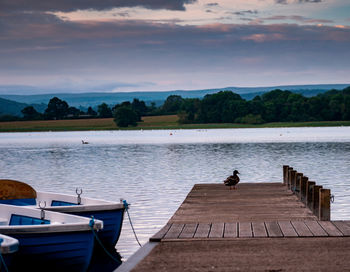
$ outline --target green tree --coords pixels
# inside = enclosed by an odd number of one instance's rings
[[[241,96],[231,91],[221,91],[214,94],[209,94],[205,96],[201,102],[200,108],[198,112],[198,121],[204,123],[212,123],[233,122],[237,118],[246,115],[248,109],[246,103],[246,101],[241,98]]]
[[[75,117],[79,117],[79,115],[83,114],[83,112],[75,107],[69,107],[68,110],[67,114],[71,116],[77,118]]]
[[[91,116],[96,116],[97,115],[96,111],[93,110],[91,106],[89,108],[88,106],[87,114]]]
[[[35,110],[36,109],[32,106],[28,106],[24,108],[21,111],[23,115],[23,119],[26,120],[37,120],[42,119],[42,114],[41,114]]]
[[[128,127],[129,125],[134,126],[136,126],[137,125],[138,117],[137,113],[130,107],[126,106],[120,106],[122,107],[117,107],[114,112],[114,121],[118,127]]]
[[[148,110],[148,109],[144,101],[140,101],[139,99],[134,98],[131,104],[133,110],[137,113],[138,119],[138,121],[141,121],[141,117],[147,114]]]
[[[53,119],[57,120],[58,119],[62,119],[67,116],[69,107],[67,102],[60,99],[56,97],[54,97],[49,101],[47,109],[46,109],[44,114],[46,119]]]
[[[162,107],[162,110],[164,114],[175,114],[179,111],[181,107],[183,102],[183,98],[181,96],[177,95],[171,95],[169,96],[168,96],[164,103]]]
[[[97,113],[98,111],[98,116],[101,118],[108,118],[112,117],[112,111],[109,106],[105,103],[103,103],[99,105],[98,108]]]

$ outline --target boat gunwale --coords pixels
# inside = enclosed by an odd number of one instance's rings
[[[50,224],[26,225],[9,225],[10,219],[13,214],[24,216],[28,216],[40,219],[41,215],[41,211],[36,208],[25,206],[18,206],[2,204],[1,203],[0,208],[4,210],[7,215],[6,222],[8,223],[5,225],[0,225],[0,234],[4,234],[6,235],[16,233],[14,234],[23,233],[41,233],[60,232],[91,231],[92,228],[97,231],[103,228],[103,221],[96,219],[94,219],[93,225],[90,224],[91,219],[86,217],[62,213],[50,211],[45,211],[45,219],[50,220]]]
[[[15,238],[2,234],[0,234],[0,238],[4,240],[1,242],[0,249],[1,254],[10,254],[15,252],[18,251],[19,245],[19,241]]]

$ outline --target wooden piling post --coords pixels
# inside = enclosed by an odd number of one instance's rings
[[[301,191],[301,182],[303,175],[302,173],[297,173],[296,175],[296,179],[295,190],[296,194],[300,199]]]
[[[283,165],[283,184],[286,185],[287,185],[288,173],[289,166],[287,165]]]
[[[322,188],[322,186],[318,185],[314,185],[312,189],[312,195],[313,203],[312,210],[315,215],[318,216],[319,212],[320,195],[320,191]]]
[[[293,170],[291,172],[290,170],[291,179],[291,183],[290,187],[291,185],[291,190],[292,190],[294,194],[295,192],[296,176],[297,171]]]
[[[331,194],[330,189],[320,189],[319,194],[319,200],[320,198],[319,205],[319,210],[318,219],[322,221],[329,221],[330,219],[330,200]]]
[[[300,200],[304,203],[306,204],[307,194],[307,187],[308,177],[304,176],[301,178],[300,193]]]
[[[289,167],[288,170],[287,185],[289,190],[291,187],[291,171],[293,171],[293,168],[291,167]]]
[[[313,205],[312,200],[313,202],[312,196],[312,192],[313,192],[312,188],[315,184],[316,183],[312,181],[308,181],[307,183],[306,192],[307,192],[306,197],[306,205],[312,210]]]

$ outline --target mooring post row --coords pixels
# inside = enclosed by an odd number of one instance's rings
[[[323,189],[323,186],[317,185],[316,182],[308,180],[308,177],[304,176],[303,173],[299,173],[291,167],[287,165],[283,165],[283,181],[284,185],[287,185],[289,189],[291,189],[294,194],[296,194],[300,201],[304,203],[311,211],[311,212],[317,216],[319,220],[325,221],[330,220],[330,206],[331,196],[330,189]]]

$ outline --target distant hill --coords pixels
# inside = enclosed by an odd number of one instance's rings
[[[210,94],[225,90],[230,90],[241,95],[245,99],[250,100],[256,96],[275,89],[287,90],[302,94],[308,97],[322,93],[332,89],[336,89],[340,90],[345,88],[350,85],[350,84],[324,84],[322,85],[300,85],[261,87],[231,87],[211,89],[185,91],[187,90],[181,90],[158,92],[121,92],[117,93],[105,92],[73,93],[40,94],[36,95],[0,95],[1,98],[18,102],[23,104],[18,105],[17,109],[24,106],[36,104],[34,107],[41,112],[45,109],[41,104],[47,105],[50,99],[56,96],[61,99],[66,101],[71,106],[85,108],[90,106],[95,107],[102,103],[106,103],[112,105],[126,101],[131,101],[135,98],[145,101],[148,104],[154,101],[157,105],[161,105],[166,98],[171,95],[179,95],[185,98],[201,98],[208,94]],[[0,110],[4,111],[4,107],[0,105]],[[14,109],[16,106],[12,105]]]
[[[27,106],[29,106],[26,104],[13,101],[6,99],[0,98],[0,116],[3,115],[13,115],[18,116],[21,114],[21,110]]]
[[[26,107],[32,105],[37,111],[42,112],[47,108],[47,105],[43,104],[31,104],[23,103],[11,100],[5,99],[0,97],[0,116],[3,115],[9,115],[18,116],[22,116],[21,110]]]

